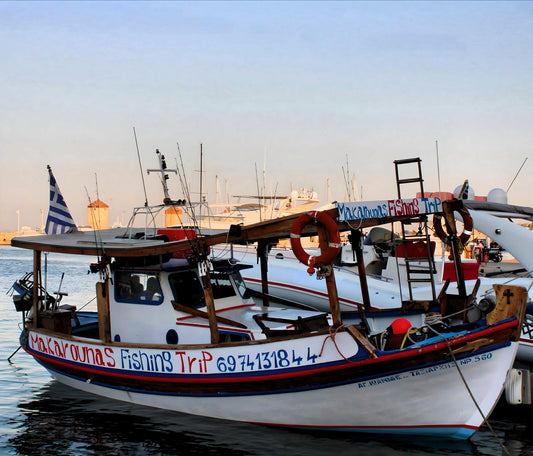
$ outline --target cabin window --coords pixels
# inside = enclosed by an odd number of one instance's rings
[[[194,308],[205,307],[205,299],[202,285],[198,276],[195,272],[190,270],[175,273],[170,275],[169,278],[170,285],[175,299],[179,304]]]
[[[211,283],[213,294],[214,299],[216,299],[234,296],[236,295],[233,285],[231,281],[228,273],[223,272],[211,271],[210,274]]]
[[[227,331],[219,330],[220,342],[221,343],[243,342],[251,340],[251,338],[249,334],[243,332],[239,332]]]
[[[163,295],[157,274],[135,271],[118,271],[115,275],[115,299],[119,302],[127,302],[141,304],[157,305],[163,303]]]

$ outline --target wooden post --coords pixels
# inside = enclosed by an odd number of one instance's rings
[[[33,268],[33,327],[35,330],[38,326],[39,308],[39,289],[40,281],[41,259],[41,252],[34,249]]]
[[[216,316],[216,312],[211,284],[210,279],[209,268],[207,260],[201,260],[198,264],[199,269],[199,273],[202,281],[204,293],[206,304],[211,336],[211,344],[219,344],[219,338],[218,325]]]
[[[261,272],[261,278],[263,298],[263,304],[266,308],[269,306],[268,293],[269,289],[268,284],[268,259],[269,245],[270,243],[266,240],[258,240],[257,255],[259,257]]]
[[[100,339],[104,342],[111,342],[110,314],[109,279],[107,279],[103,282],[96,282],[97,301],[99,334]]]
[[[337,327],[342,325],[342,319],[340,309],[336,284],[333,267],[331,265],[331,270],[330,274],[326,276],[326,283],[330,305],[331,313],[333,322],[333,326]],[[328,247],[328,242],[326,229],[321,225],[317,226],[319,237],[319,243],[321,252],[325,252]]]
[[[455,221],[454,210],[461,208],[457,206],[458,201],[443,201],[443,209],[445,222],[448,234],[450,233],[452,257],[454,262],[459,296],[466,297],[467,295],[463,269],[461,258],[460,245],[460,241],[457,235],[457,230]]]
[[[362,230],[351,230],[351,240],[352,249],[355,249],[360,284],[363,301],[365,310],[370,311],[371,305],[369,295],[366,273],[363,256],[362,245]]]

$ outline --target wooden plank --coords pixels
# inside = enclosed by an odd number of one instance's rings
[[[486,316],[486,320],[489,325],[493,324],[511,317],[515,317],[522,323],[523,321],[528,295],[527,291],[524,287],[500,284],[494,284],[493,286],[496,296],[496,308]]]

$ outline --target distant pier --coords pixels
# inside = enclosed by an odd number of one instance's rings
[[[18,232],[0,232],[0,245],[10,245],[11,241],[11,239],[17,236],[18,234]]]
[[[19,236],[32,236],[41,235],[45,233],[37,227],[35,230],[29,227],[23,226],[19,232],[0,232],[0,245],[10,245],[13,238]]]

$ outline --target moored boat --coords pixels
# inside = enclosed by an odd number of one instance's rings
[[[15,283],[17,309],[23,313],[24,327],[20,338],[21,346],[59,381],[76,388],[114,399],[209,417],[296,428],[387,434],[410,434],[466,439],[480,427],[499,399],[515,357],[527,296],[526,289],[504,285],[497,289],[497,307],[482,320],[449,324],[439,320],[398,334],[394,331],[369,331],[367,326],[344,323],[336,294],[335,275],[327,261],[335,249],[338,230],[347,230],[354,221],[366,226],[411,218],[413,213],[372,213],[370,218],[352,219],[340,217],[339,207],[320,213],[311,213],[297,235],[319,235],[323,253],[310,264],[325,276],[331,305],[328,313],[291,302],[284,308],[254,303],[239,274],[243,266],[230,261],[210,261],[208,248],[221,242],[240,243],[289,236],[299,216],[290,216],[242,227],[236,232],[207,236],[190,231],[176,233],[176,241],[169,240],[169,232],[128,229],[92,233],[72,232],[56,235],[14,239],[11,245],[34,251],[34,271]],[[100,260],[91,266],[96,282],[97,312],[78,312],[72,303],[63,303],[63,295],[50,296],[42,285],[41,252],[96,256]],[[425,207],[418,215],[444,211],[439,200],[396,200],[407,207]]]

